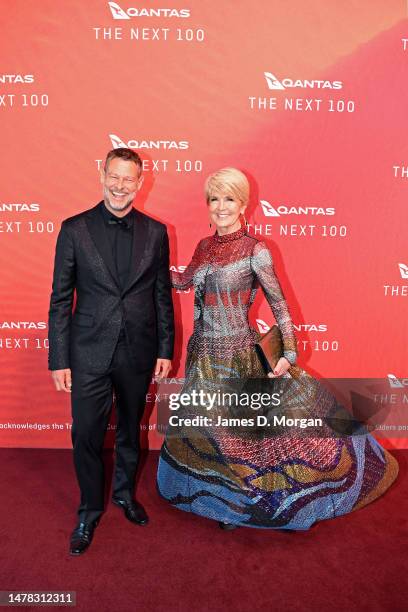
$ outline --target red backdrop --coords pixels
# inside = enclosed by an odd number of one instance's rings
[[[55,243],[61,220],[94,205],[102,197],[97,170],[109,149],[122,143],[138,150],[145,161],[146,180],[135,206],[168,225],[171,242],[171,265],[185,267],[198,240],[210,232],[203,192],[204,177],[218,168],[233,164],[246,172],[251,181],[250,232],[268,240],[297,331],[301,366],[318,377],[387,377],[390,373],[407,385],[407,306],[406,192],[408,172],[407,115],[408,26],[405,0],[322,0],[296,1],[263,0],[253,3],[225,0],[155,1],[110,3],[104,0],[41,0],[2,2],[2,19],[0,89],[0,117],[2,121],[2,152],[0,202],[1,279],[0,336],[1,381],[0,414],[0,446],[69,447],[70,397],[54,391],[47,368],[47,316]],[[192,294],[176,293],[177,343],[174,376],[182,377],[186,343],[192,329]],[[155,431],[154,393],[149,399],[150,427],[149,446],[158,449],[162,439]],[[274,320],[264,300],[258,299],[252,318],[270,325]],[[408,446],[408,438],[390,437],[387,445]]]

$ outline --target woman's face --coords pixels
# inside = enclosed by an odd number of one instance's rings
[[[220,235],[231,233],[241,228],[240,215],[244,213],[247,205],[236,199],[231,195],[224,192],[215,191],[211,195],[208,201],[210,220],[216,227],[217,231]]]

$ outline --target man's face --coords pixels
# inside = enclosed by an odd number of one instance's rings
[[[106,172],[101,168],[101,182],[103,186],[103,193],[106,206],[114,212],[118,213],[125,212],[129,209],[136,195],[142,184],[143,180],[139,166],[132,161],[124,160],[120,158],[112,158],[109,163]]]

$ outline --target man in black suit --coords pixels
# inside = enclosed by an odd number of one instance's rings
[[[104,438],[111,412],[113,390],[116,398],[117,423],[112,501],[123,509],[127,518],[135,524],[147,524],[148,517],[143,507],[134,498],[134,485],[139,456],[140,421],[144,411],[146,395],[153,370],[156,376],[165,377],[170,372],[174,340],[174,323],[169,270],[169,244],[165,226],[133,208],[132,203],[143,182],[141,158],[126,147],[109,151],[101,177],[104,199],[94,207],[63,221],[57,242],[53,282],[49,313],[49,365],[56,388],[71,393],[72,419],[72,439],[75,469],[81,493],[78,523],[71,536],[70,553],[78,556],[88,548],[104,508],[104,469],[102,455]],[[76,300],[73,313],[74,295]]]

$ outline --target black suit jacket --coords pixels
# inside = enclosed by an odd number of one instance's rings
[[[174,320],[169,269],[169,243],[165,225],[134,209],[133,237],[131,263],[127,284],[123,290],[119,287],[113,255],[100,208],[104,203],[100,202],[97,206],[63,221],[56,245],[54,273],[49,313],[49,370],[79,368],[86,372],[103,373],[108,368],[116,346],[123,318],[131,352],[135,361],[135,370],[144,371],[152,368],[157,357],[172,359],[174,340]],[[72,313],[75,291],[76,295],[75,309]]]

